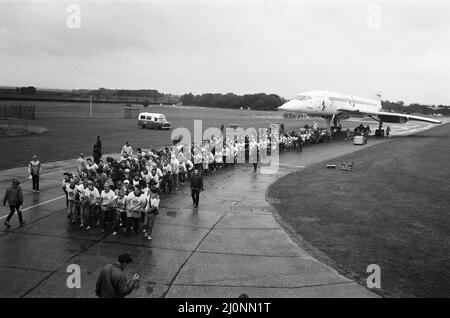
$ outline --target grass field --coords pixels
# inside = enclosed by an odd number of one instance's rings
[[[102,153],[108,153],[119,152],[126,140],[130,141],[134,150],[138,147],[147,148],[151,146],[157,147],[171,144],[171,131],[144,130],[137,127],[137,119],[124,119],[124,104],[93,104],[93,117],[89,119],[89,105],[76,103],[32,102],[36,107],[36,119],[31,121],[12,120],[8,121],[0,121],[0,124],[7,122],[38,125],[49,130],[40,136],[9,137],[0,139],[0,152],[2,156],[0,163],[0,170],[26,165],[34,153],[44,162],[75,158],[82,152],[91,156],[93,145],[98,135],[102,136]],[[281,114],[276,112],[269,112],[191,107],[152,106],[145,111],[164,113],[174,128],[181,127],[188,128],[193,135],[194,120],[201,119],[204,130],[210,127],[220,128],[221,124],[231,123],[240,124],[243,128],[254,127],[267,127],[270,122],[284,122],[286,129],[302,126],[306,123],[312,124],[312,120],[280,120]],[[315,119],[319,125],[325,126],[323,119]],[[3,102],[8,105],[14,102]],[[140,110],[144,111],[144,107],[140,106]],[[355,123],[348,124],[356,127]]]
[[[0,137],[4,138],[11,137],[21,136],[32,135],[36,135],[41,134],[47,131],[47,129],[46,128],[33,125],[13,124],[0,124]]]
[[[323,164],[318,164],[301,171],[283,177],[269,188],[268,195],[289,231],[321,260],[364,285],[367,277],[366,269],[369,264],[378,264],[381,268],[381,288],[378,292],[383,296],[404,297],[450,297],[450,192],[450,125],[447,124],[409,137],[395,138],[386,143],[380,144],[334,160],[337,165],[342,161],[353,161],[355,165],[353,172],[325,169]]]

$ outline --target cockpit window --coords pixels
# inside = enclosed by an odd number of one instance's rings
[[[302,101],[302,100],[306,100],[307,98],[307,96],[303,95],[298,95],[297,98],[297,100]]]

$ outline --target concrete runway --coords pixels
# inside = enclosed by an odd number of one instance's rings
[[[0,231],[0,297],[95,297],[95,282],[101,268],[115,260],[120,253],[130,252],[135,262],[126,270],[131,274],[137,272],[141,278],[140,286],[129,297],[235,297],[245,292],[251,297],[377,297],[372,292],[341,275],[331,268],[313,258],[299,246],[294,243],[273,217],[271,205],[265,200],[266,188],[279,177],[312,164],[344,155],[387,140],[371,138],[367,146],[355,146],[350,142],[334,142],[306,147],[302,153],[285,153],[281,155],[279,171],[273,175],[253,174],[252,165],[237,165],[233,168],[228,168],[207,177],[198,210],[192,208],[188,185],[173,194],[164,196],[154,229],[152,242],[145,241],[142,233],[126,238],[121,235],[114,237],[109,233],[103,234],[97,229],[88,232],[70,224],[65,211],[65,200],[60,185],[62,171],[74,171],[75,160],[70,160],[44,164],[41,179],[41,194],[31,193],[31,183],[26,177],[26,168],[17,168],[0,172],[0,190],[2,194],[13,176],[21,179],[24,192],[24,219],[27,223],[19,229],[17,216],[13,216],[11,229]],[[79,264],[82,271],[80,289],[70,289],[65,285],[68,274],[65,270],[69,264]],[[1,206],[0,217],[2,222],[8,212],[7,208]]]

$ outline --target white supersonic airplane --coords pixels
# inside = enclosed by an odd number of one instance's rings
[[[383,122],[390,123],[405,123],[409,120],[421,121],[440,125],[441,121],[425,117],[382,111],[381,100],[381,94],[376,94],[376,99],[369,99],[343,94],[317,90],[305,92],[298,95],[278,108],[280,110],[303,113],[312,116],[325,118],[328,128],[331,122],[338,126],[341,120],[351,117],[364,117],[368,116],[379,123],[379,130],[381,130]]]

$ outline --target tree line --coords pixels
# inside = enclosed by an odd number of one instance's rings
[[[199,95],[194,95],[191,93],[181,95],[180,101],[183,105],[187,105],[207,107],[229,108],[236,109],[245,108],[243,109],[266,110],[273,110],[282,105],[285,101],[283,98],[275,94],[268,94],[262,93],[254,94],[238,95],[231,93],[226,94],[214,93],[207,93]]]
[[[18,93],[22,95],[32,95],[36,94],[36,88],[32,86],[27,86],[29,87],[17,87],[16,89],[16,93]]]
[[[232,93],[223,94],[217,93],[206,93],[199,95],[195,95],[190,93],[179,96],[169,94],[165,94],[155,89],[139,89],[135,90],[121,89],[110,89],[100,88],[96,90],[72,90],[72,93],[68,92],[46,90],[41,92],[32,85],[27,87],[16,87],[15,93],[22,95],[60,95],[64,97],[71,98],[75,95],[79,97],[86,97],[93,96],[100,99],[117,96],[135,98],[140,97],[139,100],[147,107],[151,102],[159,102],[165,100],[166,103],[176,103],[180,102],[184,105],[189,106],[195,106],[225,108],[237,109],[270,110],[274,110],[287,101],[285,99],[275,94],[267,94],[263,93],[239,95]],[[402,101],[393,102],[385,99],[381,103],[384,110],[412,114],[416,113],[425,115],[440,114],[446,116],[450,116],[450,106],[444,105],[431,106],[417,103],[412,103],[407,105]]]
[[[385,110],[403,113],[411,114],[415,114],[415,113],[427,115],[437,114],[441,114],[445,116],[450,116],[450,106],[442,105],[438,105],[434,108],[430,108],[430,106],[417,103],[412,103],[407,105],[402,101],[393,102],[386,100],[381,102],[383,110]]]

